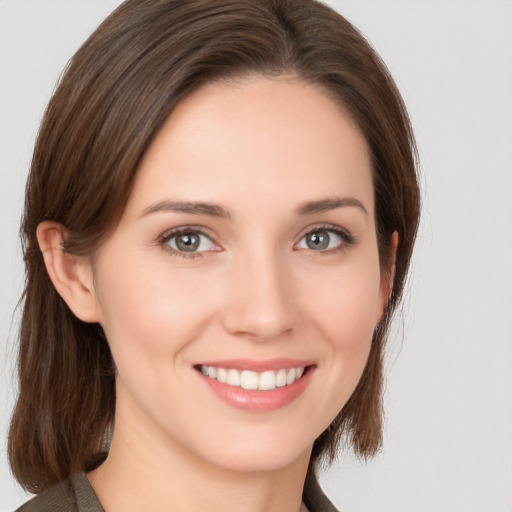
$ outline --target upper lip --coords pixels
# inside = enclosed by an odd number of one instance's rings
[[[313,365],[313,361],[288,358],[275,358],[273,359],[262,360],[246,359],[234,359],[224,360],[206,361],[195,364],[194,367],[206,366],[210,366],[218,368],[235,369],[240,371],[247,370],[258,372],[261,372],[267,370],[272,370],[276,371],[281,369],[298,368],[302,368]]]

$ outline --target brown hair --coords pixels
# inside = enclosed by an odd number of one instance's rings
[[[96,467],[115,415],[115,370],[101,326],[78,321],[55,290],[47,274],[35,234],[38,224],[47,219],[61,223],[69,233],[63,248],[71,254],[92,255],[118,223],[124,209],[139,162],[164,121],[183,98],[207,82],[257,73],[271,77],[290,72],[306,82],[317,84],[350,112],[368,142],[372,157],[377,233],[382,268],[388,268],[392,232],[398,231],[399,239],[393,288],[384,317],[375,332],[369,359],[357,389],[333,423],[315,442],[311,462],[334,458],[341,438],[352,444],[357,455],[373,456],[381,446],[383,351],[388,325],[402,294],[420,216],[414,139],[402,99],[384,64],[359,32],[339,14],[315,0],[128,0],[111,14],[73,56],[46,111],[37,140],[27,186],[22,235],[26,272],[18,363],[19,396],[10,426],[9,453],[13,473],[24,488],[37,493],[76,472]]]

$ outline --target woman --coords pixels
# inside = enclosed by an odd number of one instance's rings
[[[335,510],[316,484],[314,470],[322,460],[332,461],[343,441],[365,458],[380,449],[383,347],[389,323],[401,297],[420,215],[414,140],[402,100],[384,65],[362,37],[345,19],[324,5],[308,0],[223,1],[128,0],[106,19],[72,59],[48,107],[38,138],[28,183],[23,228],[27,281],[20,338],[19,369],[20,393],[11,424],[9,448],[12,470],[24,488],[40,494],[20,510],[251,510]]]

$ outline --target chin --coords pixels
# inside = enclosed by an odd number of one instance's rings
[[[284,469],[299,461],[309,460],[313,442],[305,439],[298,439],[294,436],[280,434],[268,437],[261,433],[249,435],[243,439],[220,440],[212,447],[210,438],[209,442],[200,453],[195,452],[203,459],[207,459],[214,465],[227,471],[242,473],[254,472],[277,471]]]
[[[300,460],[309,459],[311,448],[309,448],[303,452],[299,453],[295,451],[292,453],[285,453],[281,450],[276,448],[270,452],[260,453],[256,455],[252,453],[243,453],[231,454],[216,460],[215,463],[223,469],[230,472],[243,473],[270,472],[283,470],[293,465]]]

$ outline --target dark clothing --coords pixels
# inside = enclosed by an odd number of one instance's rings
[[[72,480],[66,480],[54,486],[42,493],[36,496],[16,510],[15,512],[105,512],[84,473],[80,473]]]
[[[14,512],[104,512],[104,510],[84,473],[80,473],[72,480],[67,480],[56,485],[32,499],[20,507]],[[303,500],[309,512],[339,512],[323,493],[314,475],[310,473],[308,473],[304,489]]]

